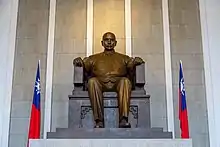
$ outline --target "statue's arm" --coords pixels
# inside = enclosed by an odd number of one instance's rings
[[[135,66],[134,62],[134,58],[130,57],[127,57],[126,61],[127,59],[126,64],[127,62],[127,69],[132,70]]]
[[[128,55],[126,59],[127,67],[129,70],[135,69],[133,68],[144,63],[146,62],[142,61],[144,60],[139,57],[134,57],[136,58],[128,57]]]
[[[145,67],[144,63],[145,63],[140,57],[136,57],[134,58],[131,57],[127,58],[127,68],[129,71],[129,76],[132,83],[136,90],[137,87],[136,86],[143,88],[145,83],[145,73],[144,75],[145,70],[144,67]]]
[[[141,65],[141,64],[145,63],[143,59],[139,57],[135,57],[133,63],[134,61],[135,66]]]
[[[83,67],[86,71],[90,71],[92,63],[92,59],[91,61],[90,57],[86,57],[83,59],[80,57],[78,57],[74,59],[73,62],[74,66],[79,67]]]
[[[91,58],[89,57],[85,57],[83,60],[83,66],[87,73],[88,72],[91,70],[92,62]]]

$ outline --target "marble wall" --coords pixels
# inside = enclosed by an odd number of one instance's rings
[[[93,23],[94,27],[93,49],[93,53],[103,52],[103,48],[101,45],[101,40],[104,33],[109,31],[115,33],[116,36],[118,41],[117,45],[115,49],[119,52],[124,54],[125,52],[125,13],[124,8],[125,10],[124,2],[125,4],[124,0],[94,0],[94,12]]]
[[[38,61],[39,59],[41,63],[40,73],[41,71],[41,90],[42,92],[41,97],[41,101],[42,107],[41,111],[44,112],[44,104],[45,82],[46,67],[47,49],[47,39],[49,11],[49,0],[19,0],[18,17],[15,54],[14,65],[14,71],[12,91],[12,96],[10,128],[9,147],[22,147],[26,146],[29,122],[30,111],[33,97],[33,91]],[[42,125],[41,129],[43,133],[43,123],[44,113],[42,113]]]
[[[203,58],[202,43],[200,23],[199,10],[199,0],[169,0],[170,24],[171,46],[172,71],[173,77],[174,112],[175,114],[175,125],[176,137],[180,136],[179,122],[178,117],[178,88],[179,66],[179,60],[182,60],[183,65],[183,69],[185,81],[185,85],[187,101],[189,122],[190,134],[193,140],[193,145],[197,147],[209,147],[208,130],[208,121],[205,88],[204,69]]]
[[[87,0],[57,0],[56,12],[55,37],[54,55],[53,74],[53,79],[52,102],[52,132],[58,127],[67,127],[68,123],[68,95],[72,93],[73,87],[73,59],[77,57],[82,57],[82,58],[86,56],[86,18],[86,14]]]
[[[146,88],[147,92],[149,92],[151,96],[151,121],[152,127],[161,127],[165,130],[167,130],[167,125],[166,102],[165,79],[164,49],[163,46],[163,32],[162,9],[162,0],[135,0],[131,1],[132,17],[132,52],[133,56],[139,56],[143,58],[146,62],[147,68],[146,77],[147,83]]]

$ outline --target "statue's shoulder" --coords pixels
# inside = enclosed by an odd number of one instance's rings
[[[117,55],[123,58],[130,58],[128,55],[117,52],[116,53]]]
[[[92,59],[93,59],[98,57],[102,55],[102,53],[98,53],[91,55],[87,58]]]

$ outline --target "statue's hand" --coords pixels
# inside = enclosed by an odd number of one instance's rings
[[[139,65],[143,63],[144,63],[143,59],[139,57],[135,57],[134,59],[134,63],[135,65]]]
[[[79,56],[77,59],[76,57],[73,61],[73,63],[75,66],[82,67],[83,65],[83,61]]]

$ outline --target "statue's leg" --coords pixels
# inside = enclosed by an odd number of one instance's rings
[[[119,127],[130,127],[130,124],[128,122],[129,111],[130,103],[130,99],[132,86],[130,81],[129,79],[124,77],[125,78],[121,78],[118,83],[117,87],[118,97],[119,113],[119,118],[120,124],[119,122]]]
[[[92,107],[94,120],[96,122],[96,126],[94,127],[104,127],[104,108],[103,104],[102,89],[102,85],[98,79],[94,77],[92,78],[90,78],[88,82],[88,91],[90,99],[90,102]]]

